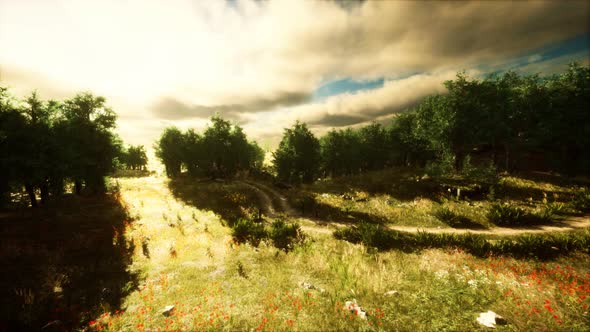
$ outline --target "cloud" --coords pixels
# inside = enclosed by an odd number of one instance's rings
[[[244,129],[255,137],[268,138],[281,135],[283,128],[291,126],[297,120],[309,123],[315,130],[317,134],[325,132],[328,128],[358,125],[389,116],[406,110],[417,104],[426,96],[446,91],[443,85],[444,81],[455,77],[457,71],[450,70],[436,73],[414,75],[402,79],[386,81],[382,87],[376,89],[360,91],[355,93],[337,95],[329,97],[322,101],[281,109],[275,112],[266,112],[244,115],[247,119]],[[475,76],[480,73],[474,71],[468,71],[468,76]]]
[[[0,61],[4,68],[23,68],[36,75],[12,75],[8,82],[14,85],[69,91],[91,90],[115,102],[122,119],[142,118],[148,121],[166,121],[185,124],[192,119],[204,119],[217,111],[243,124],[248,133],[268,137],[281,133],[281,129],[296,119],[307,121],[318,129],[360,123],[401,111],[431,93],[442,90],[441,82],[457,69],[481,68],[484,63],[503,63],[515,57],[525,57],[547,45],[560,42],[573,36],[590,33],[590,3],[581,1],[475,1],[471,2],[383,1],[350,2],[306,1],[253,1],[239,0],[235,2],[178,0],[172,6],[157,0],[111,0],[89,1],[61,0],[37,2],[0,0]],[[372,90],[329,97],[319,103],[309,99],[322,83],[344,79],[361,80],[387,79],[383,86]],[[532,56],[530,69],[539,68],[545,60]],[[58,96],[59,91],[47,92]]]
[[[240,119],[240,114],[244,113],[265,111],[282,106],[289,106],[304,103],[310,99],[310,94],[294,92],[292,93],[287,92],[278,95],[272,98],[262,98],[250,101],[246,103],[238,104],[210,105],[212,106],[185,103],[172,97],[165,97],[156,102],[152,107],[153,114],[158,118],[170,120],[192,118],[207,118],[217,113],[228,119]]]

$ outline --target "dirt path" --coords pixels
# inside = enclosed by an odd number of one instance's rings
[[[585,228],[590,228],[590,216],[585,216],[569,217],[563,220],[555,222],[551,224],[525,227],[519,228],[495,227],[487,229],[465,229],[446,227],[425,227],[405,226],[387,225],[388,229],[412,233],[423,232],[431,233],[478,234],[493,236],[511,236],[527,234],[536,234],[554,232],[562,232]],[[296,211],[289,204],[286,198],[277,191],[265,185],[250,181],[242,181],[242,183],[254,189],[258,194],[264,210],[272,217],[279,213],[284,213],[294,218],[300,223],[303,230],[316,233],[326,234],[330,234],[336,229],[349,226],[347,223],[329,222],[318,221],[298,216]]]
[[[241,181],[239,182],[251,188],[256,192],[263,207],[262,208],[265,213],[272,217],[276,216],[276,214],[283,213],[292,216],[295,214],[295,210],[288,204],[287,199],[275,190],[263,184],[258,183],[250,181]]]

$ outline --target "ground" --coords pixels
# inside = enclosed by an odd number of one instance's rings
[[[72,315],[79,321],[69,323],[63,314],[44,317],[44,323],[56,318],[64,323],[87,330],[135,331],[260,330],[340,331],[345,330],[383,331],[400,330],[405,331],[474,330],[483,329],[476,321],[479,313],[491,310],[505,317],[509,325],[498,326],[498,330],[586,331],[590,325],[590,275],[587,268],[590,260],[586,252],[573,252],[545,261],[532,257],[519,259],[508,256],[476,257],[458,248],[379,252],[372,248],[335,239],[331,233],[335,229],[353,224],[362,214],[365,204],[375,204],[384,199],[392,199],[392,194],[377,194],[367,191],[345,212],[353,217],[340,222],[323,216],[322,212],[334,210],[301,211],[296,197],[267,183],[249,180],[221,181],[178,179],[173,181],[157,175],[142,177],[113,179],[112,184],[120,192],[109,196],[123,211],[118,225],[105,224],[111,245],[93,249],[115,262],[123,262],[124,278],[115,278],[118,272],[104,264],[101,282],[90,282],[94,272],[79,272],[84,283],[71,283],[54,276],[75,276],[61,263],[46,269],[41,282],[49,286],[39,289],[25,285],[14,288],[18,311],[22,313],[32,306],[28,291],[36,298],[48,290],[62,289],[77,296],[98,293],[95,300],[82,303],[64,303],[62,310],[73,311],[82,304],[88,313]],[[266,222],[279,218],[300,223],[306,236],[305,242],[287,253],[264,242],[258,247],[233,242],[231,234],[231,218],[253,217],[260,214]],[[104,203],[76,202],[80,208],[69,212],[72,218],[85,218],[80,229],[67,234],[85,234],[105,222],[106,218],[87,218],[98,213],[85,205],[111,212]],[[537,225],[529,229],[508,229],[512,232],[568,231],[576,227],[587,227],[587,217],[566,218],[549,230]],[[456,229],[434,221],[421,227],[437,232],[504,232],[496,227]],[[396,204],[441,204],[434,201],[425,203],[428,198],[398,197]],[[346,301],[354,301],[368,313],[366,321],[345,307]],[[384,222],[385,227],[414,231],[419,227]],[[118,301],[103,301],[100,292],[106,288]],[[20,255],[3,242],[3,256]],[[81,244],[89,241],[87,237],[79,235]],[[51,232],[63,236],[64,228]],[[174,306],[174,310],[164,313],[166,306]],[[329,196],[342,197],[332,190]],[[66,252],[59,257],[68,257],[73,252]]]

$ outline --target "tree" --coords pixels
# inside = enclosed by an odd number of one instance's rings
[[[361,150],[361,141],[357,132],[349,128],[345,130],[332,130],[320,139],[322,161],[323,165],[322,167],[326,173],[335,176],[355,174],[361,170],[363,160],[363,156]]]
[[[203,144],[203,138],[197,133],[192,129],[188,129],[186,133],[185,132],[183,136],[184,140],[182,147],[182,159],[186,167],[188,172],[191,176],[195,176],[204,171],[204,166],[205,158]]]
[[[137,170],[145,169],[148,161],[145,149],[143,145],[139,145],[135,146],[131,144],[123,153],[123,161],[128,169]]]
[[[389,136],[390,148],[390,159],[394,164],[406,166],[424,166],[427,161],[434,158],[434,153],[429,147],[429,141],[418,134],[417,127],[417,115],[415,111],[409,111],[399,114],[394,118],[387,130]]]
[[[371,124],[361,128],[359,132],[360,144],[360,149],[363,160],[362,166],[363,170],[375,170],[384,168],[388,160],[388,156],[389,144],[386,132],[380,124],[375,122]]]
[[[65,137],[69,140],[60,142],[66,148],[69,161],[69,168],[68,172],[74,179],[76,193],[80,193],[83,182],[87,189],[94,193],[103,192],[105,188],[104,176],[113,169],[112,159],[117,155],[116,135],[112,131],[116,125],[116,114],[106,104],[106,99],[101,96],[95,96],[89,92],[78,93],[74,98],[66,100],[63,106],[63,118],[59,128],[65,132]]]
[[[165,167],[167,176],[175,177],[181,174],[181,166],[183,161],[184,143],[184,137],[181,131],[175,127],[167,127],[164,131],[160,138],[154,146],[157,157],[161,160]]]
[[[284,181],[295,183],[309,183],[314,181],[319,174],[321,157],[319,140],[310,132],[305,123],[300,123],[298,120],[291,129],[286,129],[278,148],[273,155],[274,157],[274,164],[279,178]]]

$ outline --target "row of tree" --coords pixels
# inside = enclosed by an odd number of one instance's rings
[[[460,72],[455,79],[445,82],[447,93],[430,96],[412,109],[397,115],[387,127],[376,123],[357,129],[332,130],[318,140],[303,123],[297,122],[293,127],[285,130],[282,141],[274,154],[275,166],[279,179],[290,182],[310,182],[320,176],[353,174],[395,165],[408,165],[422,167],[429,163],[436,163],[442,160],[450,161],[457,171],[461,170],[467,156],[477,156],[486,163],[507,171],[529,169],[558,171],[567,174],[590,174],[590,68],[572,64],[564,74],[542,78],[537,75],[521,75],[512,71],[499,75],[491,75],[482,80],[471,78]]]
[[[121,149],[117,159],[121,166],[133,170],[145,170],[147,166],[148,160],[145,148],[143,145],[131,145],[127,148]]]
[[[549,170],[569,174],[588,174],[590,169],[590,68],[573,63],[563,74],[547,77],[524,75],[511,71],[498,75],[491,75],[483,79],[471,78],[459,72],[455,79],[444,82],[447,92],[427,97],[415,107],[396,116],[387,127],[375,123],[356,129],[334,129],[318,139],[304,123],[296,122],[294,126],[286,129],[278,148],[274,153],[274,168],[279,179],[291,183],[311,182],[322,176],[348,175],[398,165],[423,167],[430,163],[448,162],[457,171],[461,170],[467,157],[477,157],[479,162],[509,171],[518,170]],[[262,165],[262,150],[253,142],[248,142],[240,127],[234,126],[219,117],[214,117],[212,126],[201,136],[192,130],[183,133],[175,128],[167,128],[156,145],[157,154],[164,163],[169,176],[177,176],[184,166],[193,175],[231,176],[241,169],[251,169]]]
[[[211,125],[205,129],[202,135],[191,128],[184,132],[175,127],[166,128],[160,138],[154,146],[157,156],[165,166],[166,172],[169,177],[174,177],[179,175],[184,168],[191,176],[209,176],[213,178],[225,178],[235,176],[238,172],[261,168],[264,157],[264,152],[255,141],[248,141],[241,127],[234,125],[218,116],[214,116],[211,120]]]
[[[51,196],[63,195],[68,184],[73,184],[74,192],[80,194],[83,189],[91,193],[99,193],[105,190],[104,176],[112,171],[116,159],[132,155],[124,152],[120,138],[113,131],[116,125],[116,114],[106,103],[105,98],[88,92],[76,94],[73,98],[62,101],[50,100],[43,102],[35,91],[22,100],[11,95],[7,88],[0,87],[0,207],[10,201],[10,193],[20,192],[24,186],[33,207],[37,205],[37,192],[43,204]],[[133,159],[134,167],[146,162]]]

